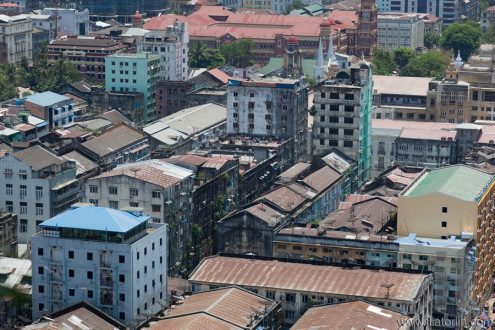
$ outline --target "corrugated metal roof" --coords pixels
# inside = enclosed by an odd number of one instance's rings
[[[413,301],[420,292],[423,281],[430,275],[399,272],[381,269],[375,270],[314,265],[310,264],[239,258],[217,256],[204,259],[191,275],[189,279],[192,284],[199,283],[206,283],[228,285],[236,285],[255,288],[257,287],[270,288],[301,292],[311,292],[323,294],[349,296],[359,298],[384,298],[388,295],[388,300]],[[388,290],[382,287],[383,282],[395,284]]]
[[[372,329],[389,330],[401,328],[400,323],[410,318],[408,315],[403,314],[361,301],[354,301],[316,307],[311,308],[305,312],[303,316],[292,326],[291,330],[299,330],[332,329],[336,330],[361,329]]]
[[[88,149],[94,152],[100,156],[104,156],[122,148],[130,145],[139,141],[145,137],[145,135],[136,130],[129,127],[123,124],[119,126],[115,126],[104,132],[99,136],[83,143],[82,145]]]
[[[36,145],[36,146],[31,147],[12,154],[12,156],[21,161],[32,167],[34,171],[41,169],[54,164],[58,165],[62,164],[67,161],[53,154],[47,150],[40,146]]]
[[[320,169],[316,171],[305,177],[302,181],[307,185],[315,190],[319,193],[326,189],[340,178],[342,177],[342,175],[328,166],[325,166]]]
[[[230,324],[230,330],[233,325],[242,329],[251,329],[249,315],[255,310],[265,310],[265,302],[269,304],[271,300],[261,297],[246,290],[235,287],[228,287],[206,292],[196,293],[189,297],[181,304],[174,309],[166,316],[165,320],[157,322],[151,329],[216,329],[217,325],[222,327],[224,322]],[[213,322],[208,318],[203,317],[207,314],[213,316],[222,323]],[[191,314],[196,316],[190,319]],[[196,327],[201,323],[202,327]]]
[[[100,207],[90,207],[86,206],[70,210],[56,216],[40,224],[43,227],[50,227],[67,228],[114,232],[119,233],[125,233],[144,222],[149,220],[151,218],[145,215],[137,217],[128,212]]]
[[[55,93],[48,91],[46,92],[40,93],[32,95],[25,97],[25,100],[38,105],[45,107],[53,105],[53,104],[65,101],[70,101],[71,99],[65,96]]]

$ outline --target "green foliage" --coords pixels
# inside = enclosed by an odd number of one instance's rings
[[[415,57],[415,54],[413,50],[408,48],[399,48],[394,51],[393,56],[394,61],[397,65],[400,71],[400,69],[401,69],[408,64],[411,59]]]
[[[1,65],[0,68],[0,99],[1,101],[17,97],[17,90],[13,80],[9,79],[8,74],[8,70],[7,65]]]
[[[304,8],[306,5],[300,0],[293,0],[292,3],[289,4],[283,12],[282,14],[285,15],[289,15],[292,10],[295,10]]]
[[[27,91],[26,91],[22,93],[22,97],[26,97],[32,95],[31,92]]]
[[[313,104],[309,110],[309,114],[312,116],[315,116],[316,114],[316,109],[314,105]]]
[[[211,69],[225,64],[225,59],[219,51],[215,49],[208,49],[204,43],[200,42],[196,42],[190,47],[189,52],[189,66],[195,68],[207,68]]]
[[[220,52],[225,59],[227,64],[240,68],[251,66],[252,50],[254,47],[254,42],[250,39],[243,39],[241,40],[226,44],[222,44],[220,47]]]
[[[400,76],[421,77],[436,77],[443,76],[446,68],[449,64],[450,60],[449,56],[438,51],[429,51],[424,53],[423,53],[417,57],[411,59],[408,63],[400,72]]]
[[[315,85],[316,85],[316,81],[313,79],[309,77],[310,76],[306,74],[305,76],[309,86],[310,91],[311,90],[313,90]]]
[[[424,35],[424,46],[428,49],[432,49],[439,45],[440,41],[440,36],[431,32],[426,32]]]
[[[470,55],[471,55],[478,50],[480,45],[481,31],[476,22],[472,21],[468,21],[465,23],[454,23],[449,26],[443,31],[440,43],[441,47],[446,50],[452,50],[456,55],[459,49],[463,60],[467,61]]]
[[[377,50],[374,55],[373,57],[372,66],[373,70],[373,74],[380,75],[389,75],[395,70],[396,66],[395,62],[394,62],[390,53],[390,52],[383,50]]]
[[[489,44],[495,42],[495,32],[494,25],[491,25],[481,36],[481,38],[480,42],[483,43]]]

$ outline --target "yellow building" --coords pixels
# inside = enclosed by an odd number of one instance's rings
[[[463,234],[472,233],[475,240],[476,254],[475,252],[476,262],[474,269],[472,291],[473,307],[482,307],[491,292],[491,280],[495,269],[493,260],[494,246],[494,209],[495,189],[494,176],[479,170],[460,165],[433,170],[426,169],[399,196],[398,203],[398,236],[406,236],[411,232],[423,237],[447,239],[451,235],[459,237]],[[454,269],[456,274],[460,271]]]

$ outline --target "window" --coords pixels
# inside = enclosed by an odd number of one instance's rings
[[[152,249],[154,252],[155,248],[155,244],[153,241],[152,245]]]
[[[6,179],[7,178],[12,178],[13,173],[12,169],[5,169],[4,174]]]
[[[43,215],[43,204],[41,203],[36,203],[36,215]]]
[[[20,214],[27,214],[27,203],[25,202],[20,202]]]
[[[146,294],[147,290],[147,286],[145,283],[144,287],[144,291]]]
[[[88,290],[87,293],[87,297],[90,299],[94,298],[93,297],[93,290]]]
[[[69,289],[69,296],[74,296],[75,294],[75,290],[73,289]]]
[[[119,301],[120,301],[124,302],[125,300],[125,295],[124,293],[120,293],[119,296]],[[124,317],[120,317],[121,319]]]
[[[25,185],[20,185],[20,196],[22,197],[27,195],[27,186]]]
[[[69,277],[74,277],[75,271],[73,269],[69,269]]]
[[[286,293],[285,297],[286,299],[286,301],[293,302],[295,302],[295,294]]]
[[[161,212],[161,205],[159,205],[153,204],[152,207],[152,212]]]
[[[139,296],[140,298],[140,290],[138,289],[136,293],[138,298]],[[139,313],[139,312],[138,311],[138,313]]]
[[[354,122],[354,118],[352,117],[344,117],[344,123],[347,124],[353,124]]]
[[[44,267],[40,266],[38,268],[38,273],[39,275],[43,275],[44,273]]]
[[[138,196],[138,189],[134,188],[130,188],[130,195],[131,197]]]
[[[118,209],[118,201],[109,201],[109,207],[114,209]]]
[[[39,305],[39,310],[42,311],[44,310],[44,305],[45,304],[41,303]]]
[[[119,312],[119,319],[124,320],[125,320],[125,312]],[[123,299],[122,301],[124,301]]]
[[[447,207],[442,207],[442,213],[447,213]]]
[[[137,271],[136,276],[138,280],[140,277],[140,271]]]
[[[87,271],[87,279],[93,279],[93,272],[91,271]]]
[[[20,219],[20,232],[24,232],[23,233],[27,232],[28,220],[26,219]]]
[[[145,247],[144,250],[144,255],[147,255],[147,247]]]
[[[293,320],[295,317],[295,312],[293,311],[285,311],[285,319]]]
[[[39,285],[38,290],[39,293],[44,293],[44,285]]]
[[[74,251],[70,251],[72,250],[68,251],[68,258],[70,259],[74,259]]]
[[[353,145],[353,141],[344,141],[344,147],[351,147],[352,149]]]
[[[11,184],[6,184],[6,195],[12,195],[13,185]]]
[[[275,298],[275,291],[266,291],[266,298],[274,300]]]
[[[160,246],[162,246],[163,242],[163,240],[161,237],[159,242]]]
[[[12,213],[13,211],[13,201],[6,201],[6,211]]]
[[[44,252],[43,248],[38,248],[37,255],[39,256],[43,256]]]
[[[147,274],[147,266],[144,266],[144,273]]]
[[[125,263],[125,256],[123,255],[119,255],[119,263]]]
[[[441,226],[445,228],[446,226],[447,228],[447,221],[442,221],[441,224]]]
[[[90,193],[98,193],[98,186],[92,185],[89,186]]]
[[[22,180],[26,180],[27,178],[27,174],[26,170],[19,170],[19,178]]]
[[[132,207],[138,207],[139,205],[139,203],[135,202],[129,202],[129,206]]]
[[[426,255],[419,255],[419,260],[423,261],[427,261],[428,260],[428,256]]]
[[[249,94],[252,99],[255,95],[255,93],[254,92],[250,92]]]
[[[353,136],[353,131],[355,130],[351,129],[344,129],[344,135],[347,136]]]
[[[332,123],[338,123],[339,121],[339,117],[334,116],[330,116],[329,118],[329,122]]]
[[[35,194],[36,198],[41,198],[43,195],[43,187],[41,186],[36,186],[36,191],[35,189],[36,195]]]
[[[152,198],[159,198],[161,197],[161,193],[158,189],[157,191],[152,191]]]
[[[87,252],[87,259],[88,261],[92,261],[93,259],[93,253],[91,252]]]
[[[109,194],[116,195],[118,192],[118,188],[116,187],[109,187]]]
[[[330,107],[330,111],[339,111],[339,105],[335,104],[331,104]]]

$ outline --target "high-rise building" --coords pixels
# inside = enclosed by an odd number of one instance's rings
[[[167,295],[167,238],[168,226],[164,224],[157,224],[150,222],[151,217],[141,213],[86,206],[70,210],[48,220],[40,225],[41,231],[32,237],[33,301],[33,320],[39,319],[45,311],[54,312],[83,300],[88,302],[123,323],[132,322],[142,313],[154,314],[161,310],[160,300],[165,300]]]
[[[42,222],[70,208],[72,204],[78,201],[79,193],[79,184],[76,178],[76,163],[60,157],[41,146],[34,146],[12,154],[8,154],[0,159],[0,173],[3,173],[2,180],[5,184],[5,190],[0,195],[0,205],[6,212],[18,214],[19,242],[24,243],[28,242],[33,234],[37,232],[37,226]]]
[[[462,10],[462,1],[454,0],[421,0],[417,1],[399,0],[392,1],[384,0],[375,0],[380,13],[392,12],[411,13],[425,13],[432,14],[442,19],[445,27],[452,23],[460,21]],[[476,10],[469,10],[475,15]],[[466,11],[472,7],[470,6],[466,6]],[[479,9],[477,14],[479,18]]]
[[[389,51],[393,51],[399,48],[408,48],[414,50],[424,47],[424,22],[419,15],[399,13],[378,14],[378,49]]]
[[[160,55],[160,80],[175,81],[183,81],[187,79],[189,70],[188,63],[189,41],[189,35],[187,22],[183,22],[175,21],[172,26],[168,26],[166,30],[156,30],[145,33],[142,49],[145,51]]]
[[[138,11],[141,13],[145,14],[149,17],[157,15],[161,12],[168,8],[168,0],[108,0],[104,1],[82,0],[78,8],[87,8],[90,12],[92,17],[96,19],[114,18],[119,17],[130,22],[132,16]]]
[[[341,69],[337,66],[333,55],[330,55],[330,66],[326,74],[328,78],[315,86],[314,97],[315,113],[313,127],[313,155],[320,155],[334,148],[338,148],[358,163],[358,176],[360,185],[370,178],[371,154],[371,139],[372,97],[373,85],[371,63],[362,61],[345,69]]]
[[[87,9],[79,11],[75,9],[63,8],[45,8],[42,12],[43,16],[44,15],[58,16],[57,29],[59,31],[55,31],[57,36],[56,38],[60,38],[60,35],[89,35],[89,12]]]
[[[156,119],[156,82],[158,81],[160,72],[160,56],[147,52],[142,53],[123,53],[113,54],[105,57],[105,83],[106,89],[111,91],[132,92],[140,92],[144,94],[144,115],[143,122],[147,122]]]
[[[295,138],[294,149],[294,158],[295,162],[305,161],[307,157],[307,132],[308,100],[307,83],[304,77],[297,79],[284,79],[277,77],[247,80],[233,78],[229,80],[227,100],[227,135],[240,135],[275,140]]]

